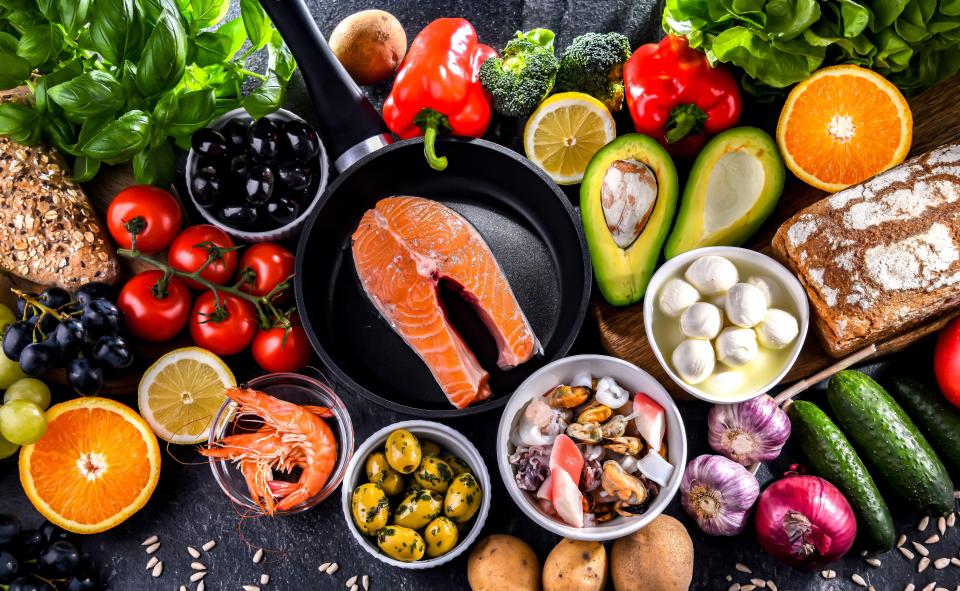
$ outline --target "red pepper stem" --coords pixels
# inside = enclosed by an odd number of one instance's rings
[[[448,164],[448,159],[444,156],[437,156],[435,147],[436,139],[439,132],[449,130],[449,123],[446,116],[439,112],[432,109],[423,109],[415,119],[415,124],[419,126],[424,132],[424,154],[428,163],[434,170],[441,171],[445,170]]]
[[[665,134],[665,138],[668,143],[676,143],[689,136],[694,135],[700,132],[708,117],[706,113],[695,104],[683,104],[675,107],[670,111]]]

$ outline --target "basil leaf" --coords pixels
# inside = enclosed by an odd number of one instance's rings
[[[208,27],[219,23],[226,15],[229,9],[229,0],[190,0],[190,9],[192,20],[198,29]]]
[[[51,115],[47,114],[42,119],[42,135],[47,142],[58,149],[63,150],[67,147],[72,146],[76,139],[77,131],[75,127],[61,115]]]
[[[199,66],[208,66],[225,62],[235,54],[230,52],[232,44],[231,40],[228,36],[218,32],[202,32],[195,37],[194,42],[196,48],[195,61]]]
[[[169,187],[173,181],[175,165],[175,156],[170,142],[165,140],[156,146],[146,148],[135,155],[133,159],[134,172],[137,183],[152,185],[160,187]]]
[[[134,110],[126,113],[118,119],[107,124],[83,146],[83,154],[111,164],[127,161],[149,143],[151,122],[149,115],[140,110]]]
[[[20,143],[30,145],[36,142],[40,131],[39,118],[36,112],[29,106],[18,102],[0,103],[0,135],[6,136]]]
[[[275,111],[284,103],[286,95],[286,87],[278,77],[276,71],[270,71],[268,78],[242,100],[242,105],[246,110],[254,119],[258,119]]]
[[[90,40],[93,50],[99,53],[109,63],[118,66],[126,60],[136,62],[140,56],[143,40],[143,23],[137,11],[135,0],[96,0],[90,25]]]
[[[9,33],[0,30],[0,53],[15,54],[18,42],[18,39]]]
[[[0,89],[7,89],[19,86],[30,77],[32,69],[30,63],[14,53],[3,51],[0,54]]]
[[[289,49],[285,44],[278,30],[273,30],[268,50],[268,68],[276,71],[279,78],[285,81],[289,81],[297,67],[296,63],[292,54]]]
[[[59,0],[58,4],[60,16],[60,21],[68,35],[72,37],[76,35],[86,22],[91,2],[91,0]]]
[[[78,157],[82,155],[84,146],[104,128],[115,119],[111,117],[105,116],[103,117],[95,117],[87,118],[82,124],[75,144],[66,149],[68,153]]]
[[[189,136],[198,130],[208,125],[217,112],[214,91],[209,88],[188,92],[178,96],[174,108],[167,107],[162,113],[157,113],[158,119],[163,116],[161,123],[166,134],[174,137]]]
[[[92,70],[63,83],[52,87],[47,91],[50,99],[62,108],[70,116],[78,119],[103,115],[109,115],[115,113],[123,107],[126,101],[126,94],[122,86],[110,73],[99,70]]]
[[[272,32],[272,25],[264,10],[258,0],[240,0],[241,16],[247,36],[254,48],[259,49],[263,48],[270,40]]]
[[[43,17],[52,22],[59,22],[60,17],[57,0],[37,0],[37,8],[43,16]]]
[[[187,48],[186,33],[178,15],[166,10],[161,16],[147,41],[137,68],[136,84],[145,97],[153,97],[176,86],[184,75]]]
[[[52,22],[41,25],[33,26],[23,30],[17,46],[17,54],[29,63],[33,68],[46,63],[58,55],[62,47],[62,37],[56,30]]]
[[[76,157],[72,171],[72,179],[77,182],[86,182],[91,180],[98,173],[100,166],[100,161],[83,155]]]

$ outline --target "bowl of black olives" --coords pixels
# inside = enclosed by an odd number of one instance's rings
[[[236,109],[226,113],[207,128],[201,129],[193,134],[186,165],[186,185],[191,199],[207,222],[221,228],[237,240],[248,242],[271,241],[294,238],[327,185],[329,167],[325,150],[315,129],[292,112],[283,109],[254,121],[244,109]]]

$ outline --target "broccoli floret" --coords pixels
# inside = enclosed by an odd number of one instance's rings
[[[621,33],[589,33],[576,37],[564,51],[559,61],[555,87],[558,92],[573,91],[583,92],[591,95],[605,104],[611,112],[620,111],[624,97],[624,89],[622,77],[624,63],[629,59],[631,53],[628,39]]]
[[[495,111],[506,116],[519,117],[528,116],[552,89],[558,66],[558,62],[554,54],[553,45],[554,33],[544,29],[536,29],[527,33],[518,32],[516,37],[507,43],[502,52],[501,57],[490,58],[482,64],[479,77],[481,84],[492,94]]]

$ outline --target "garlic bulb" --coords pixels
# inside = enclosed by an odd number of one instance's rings
[[[700,295],[694,287],[682,279],[675,278],[666,282],[661,289],[658,300],[659,306],[662,312],[671,317],[677,317],[688,307],[700,299]]]
[[[688,307],[682,314],[680,318],[680,328],[683,335],[688,338],[711,339],[715,338],[719,333],[722,323],[720,310],[711,303],[699,302]]]
[[[756,334],[753,329],[730,327],[723,330],[715,341],[716,355],[717,360],[731,368],[743,367],[755,359],[759,353]]]
[[[674,351],[671,358],[672,364],[677,374],[687,383],[692,385],[702,382],[710,376],[715,366],[715,359],[713,349],[708,341],[697,339],[688,339],[681,343]]]
[[[767,299],[763,292],[756,286],[746,283],[739,283],[732,286],[727,294],[725,308],[726,316],[732,324],[746,328],[751,328],[763,320],[767,311]]]
[[[795,340],[799,333],[799,326],[796,318],[788,312],[774,308],[770,308],[763,319],[755,328],[759,342],[765,347],[773,349],[783,349]]]
[[[729,405],[716,405],[711,408],[707,419],[709,444],[717,452],[745,466],[758,462],[770,461],[777,458],[791,433],[791,423],[787,415],[769,395],[764,394],[748,401]]]
[[[709,255],[698,259],[688,267],[684,275],[687,281],[703,295],[712,295],[728,291],[738,280],[738,272],[734,264],[724,257]]]
[[[710,535],[732,536],[742,532],[746,526],[748,514],[759,496],[759,484],[755,476],[741,465],[722,456],[714,455],[702,455],[695,458],[688,463],[681,482],[681,503],[685,510],[698,524],[702,531]]]

